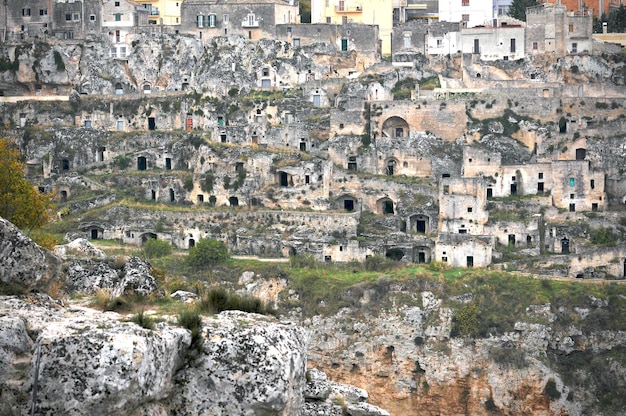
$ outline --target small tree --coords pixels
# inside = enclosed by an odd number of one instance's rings
[[[227,260],[229,257],[228,250],[225,244],[214,239],[202,239],[196,243],[196,245],[189,250],[188,260],[189,264],[196,267],[211,266]]]
[[[19,228],[28,233],[32,230],[45,224],[50,220],[53,207],[51,195],[38,192],[35,188],[24,176],[23,164],[19,150],[8,140],[0,138],[0,216],[15,224]]]
[[[145,255],[147,259],[154,258],[158,258],[166,256],[171,254],[172,250],[171,245],[167,242],[162,240],[154,239],[148,239],[144,245],[143,250]]]
[[[513,0],[509,8],[508,14],[512,17],[519,20],[526,21],[526,10],[528,7],[532,7],[537,5],[537,0]]]

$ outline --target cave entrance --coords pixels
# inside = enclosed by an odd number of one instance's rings
[[[399,261],[404,257],[405,253],[401,249],[393,248],[395,249],[390,249],[386,252],[385,256],[390,259],[395,261]]]
[[[142,156],[137,158],[137,169],[141,171],[143,171],[147,169],[147,161],[145,157]]]
[[[154,233],[146,233],[141,236],[142,245],[144,245],[148,240],[153,239],[157,240],[157,235]]]
[[[156,130],[156,122],[154,117],[149,117],[148,120],[148,129],[152,131],[155,130]]]
[[[229,198],[229,202],[230,206],[234,206],[234,207],[238,206],[238,198],[233,196]]]

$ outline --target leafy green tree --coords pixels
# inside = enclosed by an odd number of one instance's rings
[[[28,233],[34,229],[38,228],[50,221],[53,208],[52,197],[48,194],[41,194],[24,176],[24,170],[20,152],[10,140],[0,138],[0,215],[11,222],[24,231]]]
[[[299,3],[299,10],[301,23],[311,23],[311,1],[309,0],[301,0]]]
[[[143,250],[145,255],[147,259],[154,258],[158,258],[166,256],[172,253],[172,249],[170,244],[166,241],[155,239],[148,239],[144,245]]]
[[[522,21],[526,21],[526,10],[528,7],[532,7],[537,5],[537,0],[513,0],[510,7],[508,12],[509,16]]]
[[[228,250],[225,244],[214,239],[201,239],[196,243],[194,247],[190,249],[187,261],[188,261],[190,265],[197,267],[210,266],[217,264],[226,260],[229,258]]]
[[[609,16],[607,26],[608,32],[613,33],[623,33],[626,29],[626,8],[623,4],[619,8],[612,11]]]
[[[607,227],[604,227],[593,230],[591,234],[591,240],[592,244],[596,245],[609,246],[615,246],[617,242],[617,237],[611,228]]]

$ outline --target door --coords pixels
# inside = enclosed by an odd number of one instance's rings
[[[193,119],[192,117],[188,115],[186,119],[186,131],[191,131],[193,128]]]
[[[154,130],[156,129],[156,125],[155,118],[153,117],[149,117],[148,120],[148,126],[149,130]]]
[[[424,252],[419,252],[418,255],[418,263],[423,264],[421,263],[426,263],[426,259],[425,254]]]

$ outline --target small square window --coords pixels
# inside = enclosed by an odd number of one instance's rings
[[[570,194],[570,199],[574,199],[575,198],[575,194]]]
[[[94,15],[90,15],[89,18],[89,20],[93,22],[96,21],[96,16]]]
[[[119,1],[115,1],[115,7],[119,7],[120,6],[120,2]]]
[[[539,172],[541,173],[538,173],[538,179],[543,179],[543,173]]]
[[[473,212],[473,208],[472,207],[468,207],[467,210],[468,213],[472,213]]]
[[[516,176],[512,176],[511,179],[512,182],[515,182],[516,180]]]

